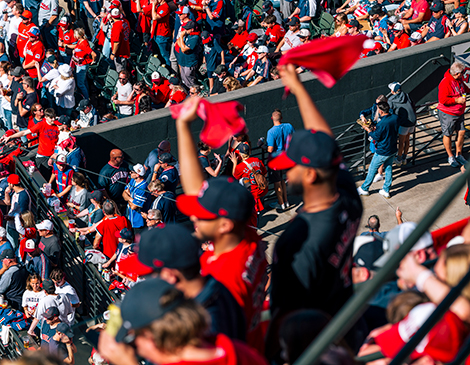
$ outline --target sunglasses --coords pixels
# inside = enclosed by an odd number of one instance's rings
[[[127,78],[119,78],[119,80],[127,80]]]

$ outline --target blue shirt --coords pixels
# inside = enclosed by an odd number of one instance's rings
[[[160,211],[162,215],[162,221],[165,223],[175,223],[176,213],[177,209],[176,208],[176,197],[175,193],[168,191],[158,196],[152,204],[151,207],[152,209],[156,209]]]
[[[208,27],[209,25],[209,30],[216,33],[221,31],[224,24],[225,15],[224,0],[210,0],[209,5],[208,3],[209,8],[213,15],[214,19],[210,19],[207,15],[206,20]]]
[[[388,23],[387,25],[388,16],[386,16],[379,20],[374,22],[373,29],[373,33],[381,37],[383,37],[383,33],[379,30],[382,29],[388,29]]]
[[[445,14],[440,17],[442,18],[437,19],[432,16],[427,25],[428,25],[429,29],[425,37],[424,38],[427,42],[430,38],[435,37],[440,38],[438,39],[443,39],[445,35],[448,30],[446,24],[448,18]]]
[[[68,357],[68,353],[67,348],[65,343],[57,341],[52,338],[49,344],[49,350],[48,352],[52,355],[62,360],[66,359]]]
[[[213,72],[216,68],[220,62],[219,63],[220,57],[220,53],[224,51],[223,50],[220,45],[216,38],[212,40],[212,41],[203,45],[204,49],[204,55],[206,63],[207,71],[209,72]]]
[[[287,123],[282,123],[279,125],[274,126],[268,130],[267,137],[267,143],[268,147],[273,147],[273,153],[287,150],[287,144],[290,139],[290,137],[295,131],[291,124]]]
[[[196,67],[198,64],[198,57],[200,49],[201,40],[199,36],[200,35],[190,34],[183,38],[184,44],[191,49],[184,53],[180,48],[179,56],[179,60],[180,66],[187,67]]]
[[[44,320],[41,326],[41,332],[40,337],[41,335],[41,349],[47,352],[49,348],[49,345],[52,339],[56,332],[56,326],[55,328],[51,328],[49,324]]]
[[[67,154],[66,159],[67,164],[71,166],[76,170],[77,167],[84,168],[86,167],[86,159],[83,150],[79,147],[77,147],[77,148]]]
[[[158,179],[162,182],[163,182],[165,186],[165,190],[175,193],[177,187],[179,183],[179,178],[177,169],[174,166],[170,166],[161,173]]]
[[[5,191],[8,186],[8,183],[7,178],[4,178],[4,179],[0,181],[0,200],[4,200],[5,196]]]
[[[25,260],[25,266],[29,273],[32,274],[36,273],[44,280],[49,278],[50,268],[50,261],[45,254],[41,252],[40,256],[33,257],[28,253]]]
[[[80,5],[84,10],[88,18],[93,18],[93,17],[88,11],[85,7],[83,3],[87,1],[89,5],[93,11],[96,15],[99,15],[102,7],[102,2],[99,0],[79,0],[80,4]]]
[[[376,148],[376,153],[381,156],[390,156],[396,153],[398,149],[397,148],[398,129],[399,125],[397,115],[389,114],[381,118],[377,124],[375,130],[368,134],[375,140]]]
[[[13,252],[14,250],[10,242],[8,241],[4,243],[5,244],[0,245],[0,255],[4,250],[8,249],[11,249]]]
[[[129,190],[130,195],[132,199],[132,203],[138,207],[138,208],[142,208],[149,195],[146,190],[147,190],[147,182],[144,180],[138,183],[133,178],[127,186],[126,185],[126,190]],[[141,209],[133,210],[128,205],[127,212],[127,216],[133,228],[139,228],[144,226],[144,221],[140,213]]]
[[[102,209],[98,209],[94,211],[95,208],[93,204],[92,204],[88,207],[89,215],[88,225],[89,227],[93,226],[93,224],[97,223],[103,219],[104,218],[104,214]]]
[[[262,80],[258,83],[262,83],[269,80],[269,76],[270,76],[269,72],[271,65],[270,61],[267,59],[263,61],[259,59],[255,62],[253,69],[255,72],[255,76],[256,78],[260,76],[262,77]]]

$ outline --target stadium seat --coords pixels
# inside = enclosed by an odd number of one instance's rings
[[[334,19],[332,15],[325,11],[323,11],[318,18],[314,19],[310,23],[310,30],[313,38],[319,37],[323,34],[329,36],[334,33]]]
[[[105,77],[104,82],[103,84],[96,80],[93,80],[94,84],[100,91],[100,95],[102,95],[105,99],[109,100],[113,94],[117,83],[119,75],[118,72],[112,69],[109,69]]]
[[[145,67],[138,66],[136,67],[137,73],[137,80],[139,81],[143,79],[144,75],[147,75],[152,73],[158,69],[161,64],[161,61],[155,56],[148,58],[148,62],[145,65]]]
[[[170,76],[170,70],[164,65],[160,65],[157,70],[160,74],[162,76],[168,79]]]

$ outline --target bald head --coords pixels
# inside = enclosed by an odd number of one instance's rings
[[[119,166],[122,164],[123,160],[123,152],[119,149],[112,149],[110,153],[110,163],[115,166]]]

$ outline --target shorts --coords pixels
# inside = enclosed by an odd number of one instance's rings
[[[276,170],[268,169],[268,179],[270,183],[276,183],[282,181],[283,177],[283,174],[284,170]]]
[[[416,126],[406,127],[400,126],[399,129],[399,135],[405,136],[406,135],[410,134],[414,131],[415,127]]]
[[[443,135],[449,137],[455,132],[453,131],[458,131],[465,130],[464,115],[459,116],[455,116],[445,113],[438,109],[438,114],[440,122]]]
[[[408,24],[410,28],[410,32],[412,33],[416,31],[421,28],[423,24],[421,23],[411,23],[409,24]]]

